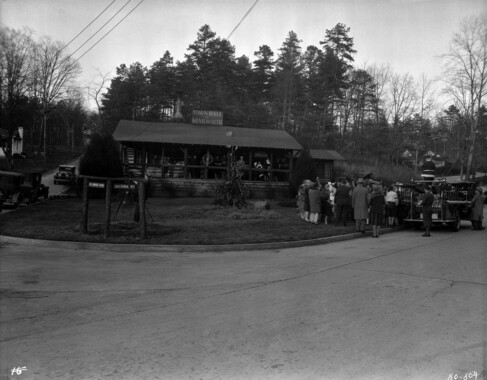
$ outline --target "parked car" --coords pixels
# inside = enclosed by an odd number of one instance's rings
[[[47,199],[49,196],[49,187],[42,184],[42,170],[32,170],[30,171],[24,171],[24,181],[20,188],[22,195],[22,203],[29,204],[37,202],[40,198]]]
[[[57,172],[54,176],[54,184],[60,184],[72,186],[75,186],[76,182],[76,166],[70,165],[60,165]]]
[[[470,181],[464,181],[448,182],[443,179],[433,181],[431,185],[434,197],[432,223],[435,224],[443,224],[448,225],[455,231],[459,231],[461,220],[469,220],[471,211],[470,207],[471,201],[475,194],[477,183]],[[403,222],[418,228],[422,225],[422,208],[421,204],[424,194],[424,186],[428,183],[423,181],[414,181],[408,184],[403,184],[399,195],[401,208],[405,211],[406,215]]]
[[[2,208],[15,208],[19,206],[22,200],[22,196],[21,187],[24,182],[24,176],[22,173],[6,171],[0,171],[0,203],[2,204]]]

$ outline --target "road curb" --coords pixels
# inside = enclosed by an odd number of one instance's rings
[[[314,239],[294,241],[247,244],[241,244],[235,245],[231,244],[219,245],[161,245],[139,244],[120,244],[89,242],[59,241],[35,239],[8,236],[0,235],[0,243],[26,245],[41,247],[51,247],[59,249],[90,250],[98,250],[124,252],[214,252],[239,251],[266,250],[304,247],[308,246],[321,245],[371,236],[371,231],[367,231],[365,234],[356,232],[347,234]],[[382,228],[380,233],[385,234],[406,229],[405,227]]]

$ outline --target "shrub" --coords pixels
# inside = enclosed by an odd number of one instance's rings
[[[408,182],[415,177],[414,173],[414,169],[405,165],[393,165],[392,163],[369,159],[363,157],[361,158],[351,158],[346,161],[341,161],[335,162],[335,170],[337,174],[337,177],[346,177],[353,178],[355,173],[372,173],[372,179],[379,181],[383,181],[386,185],[397,181],[402,182]]]
[[[79,171],[81,175],[105,177],[115,178],[116,177],[123,177],[123,167],[120,155],[119,146],[112,136],[107,134],[94,134],[82,155],[79,166]]]
[[[247,207],[247,200],[249,197],[249,192],[248,188],[241,179],[242,174],[234,162],[230,168],[229,177],[224,183],[217,185],[216,190],[216,197],[214,203],[225,207],[232,207],[236,206],[238,208]]]
[[[292,173],[289,189],[291,197],[297,193],[299,187],[303,181],[303,180],[308,179],[314,181],[316,177],[316,166],[314,161],[311,157],[307,151],[303,150],[300,154]]]

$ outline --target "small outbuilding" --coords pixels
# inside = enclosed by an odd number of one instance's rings
[[[310,149],[309,153],[311,157],[315,162],[318,177],[323,179],[330,180],[335,178],[334,165],[335,161],[344,161],[345,159],[342,155],[337,152],[333,150],[317,149]]]

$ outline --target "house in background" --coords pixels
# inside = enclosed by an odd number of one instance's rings
[[[421,166],[422,166],[425,160],[428,156],[432,158],[432,160],[437,168],[441,168],[445,167],[446,163],[446,158],[437,153],[434,153],[433,151],[429,151],[423,155],[418,163],[420,167]]]
[[[6,152],[10,149],[12,156],[16,154],[21,155],[24,153],[24,149],[23,145],[24,139],[23,140],[24,131],[23,127],[18,127],[17,131],[15,131],[12,137],[11,141],[9,141],[9,135],[8,131],[4,129],[0,129],[0,157],[5,158],[6,156]]]
[[[0,129],[0,166],[8,168],[11,166],[12,162],[6,162],[11,158],[17,156],[24,156],[24,149],[23,145],[24,141],[23,136],[24,132],[23,127],[18,127],[17,131],[15,131],[11,140],[9,137],[9,132],[5,129]],[[7,158],[8,151],[10,154],[10,158]]]
[[[24,134],[24,128],[19,126],[17,132],[13,134],[12,141],[12,155],[16,155],[16,154],[20,155],[24,153],[23,145],[24,139],[23,140]]]

